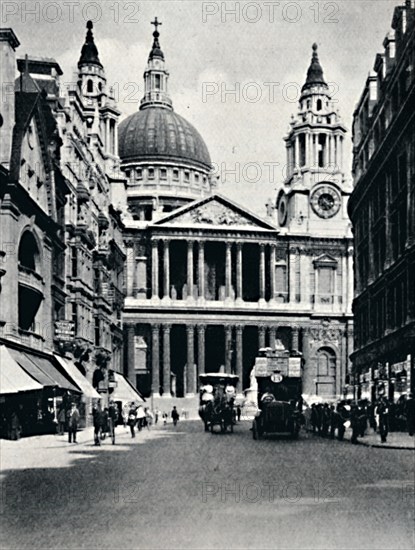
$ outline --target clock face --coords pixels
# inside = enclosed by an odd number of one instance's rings
[[[322,218],[331,218],[339,211],[341,204],[341,197],[337,190],[331,186],[327,185],[322,185],[314,191],[311,197],[311,205],[315,213]]]
[[[280,199],[279,203],[278,212],[278,221],[280,226],[284,226],[286,224],[287,220],[287,199],[285,195],[283,195]]]

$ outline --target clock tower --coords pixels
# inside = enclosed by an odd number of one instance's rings
[[[282,308],[287,308],[296,315],[296,321],[300,330],[299,349],[304,360],[302,384],[304,394],[316,394],[322,398],[351,397],[353,374],[349,357],[353,350],[353,318],[352,311],[353,289],[353,242],[350,222],[347,211],[347,204],[353,185],[344,172],[344,145],[347,131],[338,113],[334,93],[324,77],[317,53],[317,44],[313,44],[311,62],[300,96],[297,115],[293,116],[285,140],[287,153],[286,176],[277,192],[276,201],[276,219],[279,229],[275,266],[276,298]]]
[[[321,234],[340,237],[350,230],[346,206],[351,190],[351,183],[347,181],[344,172],[344,141],[347,130],[342,122],[329,86],[325,80],[317,52],[317,44],[313,44],[312,58],[305,83],[302,88],[297,116],[292,116],[288,134],[285,138],[287,155],[286,176],[283,185],[278,193],[276,206],[278,223],[282,230],[291,234]]]

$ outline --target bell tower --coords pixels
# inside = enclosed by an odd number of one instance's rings
[[[287,172],[283,185],[278,194],[276,206],[279,226],[290,232],[299,233],[323,229],[326,231],[344,234],[348,224],[345,195],[351,194],[345,175],[343,154],[345,136],[347,131],[335,106],[318,57],[318,46],[314,43],[312,47],[312,58],[300,96],[297,115],[291,118],[288,134],[285,138],[287,157]]]

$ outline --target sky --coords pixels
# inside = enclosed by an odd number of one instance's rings
[[[265,214],[265,204],[270,197],[275,202],[276,189],[283,183],[286,160],[284,140],[292,113],[296,114],[299,95],[311,58],[311,45],[317,42],[320,62],[344,123],[351,130],[353,112],[377,53],[383,50],[382,41],[390,30],[394,7],[403,3],[397,0],[275,1],[208,2],[197,0],[118,1],[114,0],[89,1],[85,0],[33,1],[20,2],[3,0],[1,7],[2,27],[12,27],[21,43],[17,56],[32,55],[55,58],[64,70],[62,82],[71,82],[85,36],[87,19],[94,20],[94,36],[109,84],[114,86],[123,118],[137,111],[143,92],[143,74],[152,42],[153,28],[150,23],[156,15],[160,22],[160,42],[170,74],[169,87],[175,110],[197,128],[207,144],[218,179],[217,191],[260,214]],[[345,172],[351,179],[351,131],[347,143]]]

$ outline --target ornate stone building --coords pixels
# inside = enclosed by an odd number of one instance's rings
[[[214,193],[210,176],[211,162],[207,148],[198,132],[174,111],[168,91],[168,77],[156,22],[153,44],[144,76],[145,90],[139,111],[122,122],[119,129],[119,151],[122,169],[128,178],[127,197],[131,219],[125,221],[125,241],[127,253],[125,314],[126,366],[130,380],[148,393],[191,397],[197,390],[197,374],[208,371],[234,372],[240,376],[239,392],[249,386],[249,374],[259,347],[274,346],[277,337],[289,350],[304,352],[303,390],[307,393],[334,395],[343,392],[351,346],[352,253],[350,229],[345,206],[349,189],[342,170],[340,155],[345,130],[331,104],[329,94],[315,53],[301,100],[299,118],[293,124],[287,143],[290,161],[290,173],[277,199],[280,216],[280,229],[269,220],[262,219],[224,197]],[[329,167],[329,162],[339,163],[336,171]],[[302,165],[297,156],[301,150],[303,155]],[[286,205],[287,215],[283,213],[282,202]]]
[[[395,8],[391,30],[383,41],[384,52],[376,56],[373,73],[369,76],[354,113],[353,132],[354,155],[353,164],[354,188],[349,204],[349,212],[354,226],[355,248],[355,275],[356,285],[354,305],[355,325],[355,352],[351,355],[355,372],[357,393],[374,399],[382,392],[392,399],[415,388],[415,182],[415,119],[413,106],[415,101],[415,6],[413,0]]]
[[[297,116],[292,118],[288,135],[285,139],[287,152],[287,176],[281,188],[277,193],[276,208],[279,229],[278,246],[284,246],[287,251],[286,257],[278,258],[276,265],[277,293],[284,295],[284,300],[300,313],[299,325],[301,329],[301,350],[305,359],[304,385],[306,393],[316,393],[320,395],[347,394],[350,380],[349,355],[353,348],[353,324],[351,310],[353,295],[353,250],[350,223],[347,213],[347,203],[352,187],[345,174],[343,154],[346,129],[335,107],[318,58],[317,44],[313,44],[312,59],[301,94]]]

